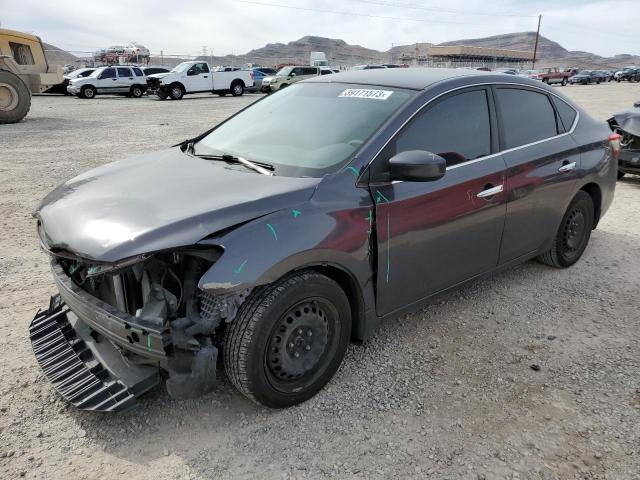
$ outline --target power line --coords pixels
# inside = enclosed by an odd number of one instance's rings
[[[350,16],[358,16],[363,17],[418,22],[436,24],[451,24],[468,25],[483,26],[502,27],[506,26],[511,27],[530,27],[530,25],[509,24],[509,25],[490,23],[457,22],[453,21],[445,21],[411,17],[399,17],[379,15],[347,11],[340,11],[325,9],[321,9],[309,7],[304,7],[265,2],[260,2],[252,0],[231,0],[232,2],[279,8],[304,11]]]
[[[412,5],[397,3],[390,3],[382,1],[368,0],[352,0],[362,3],[397,8],[401,8],[417,10],[430,11],[441,13],[447,13],[463,15],[470,15],[479,16],[479,15],[495,17],[496,16],[516,17],[523,18],[538,18],[534,15],[526,15],[511,13],[498,12],[478,11],[457,9],[434,7],[429,7],[418,5]]]

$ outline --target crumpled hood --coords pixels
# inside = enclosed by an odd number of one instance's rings
[[[224,229],[285,208],[291,208],[308,200],[321,179],[266,176],[237,165],[191,157],[177,147],[112,163],[89,171],[64,183],[46,196],[34,214],[41,221],[40,236],[45,246],[50,250],[62,249],[84,258],[102,262],[112,262],[141,254],[175,247],[192,245],[205,237]]]
[[[640,137],[640,110],[633,111],[629,110],[630,111],[626,111],[614,114],[613,118],[620,128],[625,131],[635,136]]]
[[[176,73],[174,72],[163,72],[165,73],[160,73],[148,75],[147,77],[150,78],[156,78],[161,79],[169,75],[172,75]]]

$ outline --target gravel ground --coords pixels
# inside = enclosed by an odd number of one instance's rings
[[[618,183],[614,204],[594,233],[583,259],[570,270],[556,270],[531,262],[441,298],[422,310],[387,323],[365,345],[352,345],[339,372],[326,389],[305,404],[279,412],[255,406],[236,393],[224,378],[215,392],[195,401],[173,401],[160,388],[142,399],[142,408],[122,415],[99,415],[76,411],[58,397],[39,370],[28,342],[27,327],[37,309],[45,306],[54,289],[45,256],[38,249],[31,212],[53,186],[87,169],[135,153],[162,148],[199,133],[259,97],[221,98],[203,94],[177,102],[109,97],[88,101],[67,97],[37,97],[25,122],[0,127],[0,292],[0,477],[109,479],[114,478],[334,478],[535,479],[640,479],[640,359],[637,354],[640,337],[640,179],[632,176]],[[567,87],[561,89],[601,120],[640,99],[639,84],[613,84]]]

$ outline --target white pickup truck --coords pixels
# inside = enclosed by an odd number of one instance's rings
[[[207,62],[197,61],[187,61],[179,64],[169,72],[150,75],[147,77],[148,93],[157,95],[161,100],[169,97],[175,100],[183,99],[184,94],[210,92],[223,96],[229,93],[235,96],[241,96],[247,87],[253,87],[253,72],[246,70],[224,71],[212,71]]]

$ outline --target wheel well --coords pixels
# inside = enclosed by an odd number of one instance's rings
[[[357,282],[350,274],[339,268],[327,265],[318,265],[307,268],[334,280],[342,288],[346,295],[350,305],[352,320],[352,338],[356,333],[361,331],[365,320],[364,315],[365,308],[362,293]]]
[[[184,85],[179,82],[174,82],[170,84],[170,88],[176,86],[180,87],[183,92],[183,93],[187,93],[186,92]]]
[[[600,218],[601,212],[601,207],[602,195],[600,187],[595,183],[590,183],[583,186],[580,190],[584,191],[590,195],[594,205],[594,223],[593,228],[595,229],[597,225]]]
[[[245,87],[245,83],[240,79],[236,79],[231,83],[231,87],[232,86],[239,83],[240,84],[244,87],[243,88]]]

